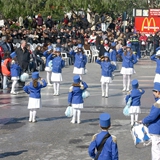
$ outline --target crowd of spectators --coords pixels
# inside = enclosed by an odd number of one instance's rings
[[[95,24],[91,24],[84,15],[78,17],[72,16],[69,18],[66,14],[64,17],[59,23],[53,20],[51,16],[48,16],[45,21],[40,14],[37,16],[32,18],[24,17],[26,18],[20,17],[15,20],[5,20],[5,26],[0,27],[0,54],[3,52],[11,52],[17,51],[19,56],[21,51],[28,52],[32,55],[32,59],[36,59],[36,64],[40,64],[43,62],[41,58],[43,56],[43,52],[46,50],[48,45],[54,44],[57,46],[62,48],[62,51],[68,52],[79,44],[83,44],[85,50],[90,50],[90,46],[95,46],[99,52],[99,56],[103,56],[104,52],[107,51],[109,52],[112,48],[110,44],[113,42],[116,42],[116,50],[118,50],[125,47],[127,43],[132,43],[132,50],[138,55],[138,58],[141,58],[141,51],[143,51],[145,55],[150,55],[154,52],[155,48],[159,47],[160,37],[160,32],[158,32],[154,35],[149,35],[148,37],[135,31],[134,24],[128,19],[128,25],[124,27],[121,16],[115,19],[109,18],[109,16],[105,14],[100,17],[95,17]],[[29,59],[27,59],[25,63],[22,63],[22,69],[27,70],[27,65],[29,65]],[[107,30],[102,29],[102,24],[105,24]],[[36,44],[35,49],[31,48],[32,44]],[[37,67],[32,65],[32,68],[37,69]],[[22,60],[25,58],[20,57],[18,58]],[[26,44],[21,40],[25,40]],[[100,24],[98,22],[100,18]]]

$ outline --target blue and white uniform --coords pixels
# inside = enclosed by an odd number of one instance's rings
[[[155,61],[157,65],[156,68],[155,72],[156,72],[154,80],[154,84],[156,82],[160,83],[160,57],[159,59],[160,55],[160,50],[158,50],[156,54],[154,54],[150,57],[152,61]]]
[[[45,80],[43,79],[39,81],[38,81],[37,81],[37,85],[38,86],[34,87],[33,82],[35,80],[37,79],[38,80],[39,78],[39,74],[38,72],[34,72],[33,71],[32,76],[33,81],[27,84],[27,85],[23,87],[23,89],[28,95],[29,93],[29,97],[28,108],[30,110],[29,121],[31,122],[35,122],[36,120],[35,121],[36,113],[36,109],[41,108],[42,104],[41,103],[41,89],[47,86],[47,84]]]
[[[146,92],[142,89],[138,88],[138,81],[136,79],[132,81],[132,90],[129,92],[131,93],[126,96],[126,104],[131,96],[132,100],[131,105],[129,111],[129,112],[131,116],[131,125],[133,125],[135,121],[138,121],[138,114],[141,113],[140,104],[141,106],[141,100],[140,102],[141,96]]]
[[[87,56],[81,52],[74,52],[74,50],[73,50],[69,53],[72,55],[74,55],[75,59],[73,73],[74,74],[82,75],[85,74],[85,70],[87,61]],[[78,48],[81,48],[82,50],[82,45],[80,44],[79,43]]]
[[[149,115],[145,117],[142,121],[142,123],[147,125],[148,127],[152,142],[152,150],[151,148],[152,156],[152,160],[159,160],[160,158],[160,98],[158,98],[156,102],[152,105]],[[154,85],[154,90],[160,92],[160,83],[155,82]]]
[[[108,61],[102,61],[98,59],[97,58],[96,63],[98,63],[101,67],[101,76],[102,74],[101,78],[100,83],[101,81],[102,96],[103,97],[105,96],[107,98],[109,94],[109,83],[113,82],[112,81],[112,72],[115,70],[116,66],[110,63],[112,62]],[[109,53],[107,52],[105,52],[104,55],[105,57],[109,57]],[[106,90],[105,88],[106,85]]]
[[[131,48],[131,44],[127,44],[127,48],[130,48],[130,51],[126,51],[125,53],[121,50],[117,53],[121,54],[123,60],[122,63],[122,67],[120,73],[123,74],[123,90],[121,91],[127,91],[131,90],[128,88],[130,87],[131,75],[135,73],[134,66],[134,64],[138,63],[137,62],[137,58],[135,54],[132,54]]]
[[[100,120],[100,127],[107,128],[102,130],[100,133],[96,134],[92,137],[92,141],[89,146],[88,151],[89,154],[91,158],[95,159],[96,157],[99,160],[117,160],[119,159],[118,152],[117,140],[115,136],[109,134],[108,130],[111,124],[110,119],[110,115],[107,113],[102,113],[99,118]],[[103,139],[106,135],[109,135],[105,142],[101,152],[99,151],[96,152],[95,150],[98,150],[98,148],[100,145]]]
[[[88,87],[88,85],[84,82],[80,80],[80,76],[79,75],[75,75],[73,79],[74,81],[73,85],[70,87],[68,97],[68,103],[72,105],[73,109],[73,115],[71,123],[75,123],[76,121],[76,112],[77,114],[77,123],[80,123],[80,120],[81,110],[79,110],[83,108],[83,101],[84,103],[82,96],[83,91],[87,89]]]

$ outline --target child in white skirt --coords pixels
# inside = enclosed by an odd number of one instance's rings
[[[78,44],[78,47],[77,52],[73,52],[75,51],[73,50],[69,53],[72,55],[74,55],[75,59],[74,65],[73,74],[80,75],[81,78],[82,79],[81,75],[84,75],[85,73],[86,65],[87,61],[87,57],[84,53],[82,48],[82,44]]]
[[[48,46],[48,50],[43,53],[44,57],[45,55],[46,61],[46,68],[45,66],[46,76],[47,84],[48,86],[52,86],[51,81],[51,76],[52,70],[49,66],[49,63],[51,59],[52,61],[53,57],[52,51],[53,53],[53,47],[52,46]]]
[[[127,48],[125,52],[121,55],[123,60],[122,63],[122,67],[120,73],[123,74],[123,91],[122,89],[123,93],[125,91],[129,91],[130,83],[131,79],[131,75],[135,73],[134,67],[135,66],[133,65],[137,63],[137,58],[135,54],[133,54],[133,51],[131,49],[131,44],[127,44]],[[128,83],[127,81],[128,78]]]
[[[88,86],[85,82],[81,81],[80,77],[79,75],[75,75],[73,78],[74,83],[72,85],[69,90],[68,99],[69,106],[72,106],[73,108],[73,116],[71,122],[72,123],[74,124],[76,121],[76,116],[77,118],[77,123],[80,124],[81,122],[80,118],[81,114],[81,110],[83,107],[83,101],[84,103],[82,96],[83,91],[88,88]]]
[[[23,87],[23,89],[28,95],[29,93],[29,97],[28,108],[30,110],[29,115],[29,122],[36,122],[36,113],[38,108],[41,108],[41,88],[43,88],[47,86],[47,84],[45,80],[40,77],[39,78],[39,73],[37,72],[33,72],[32,75],[32,82],[28,83],[27,85]]]
[[[10,93],[14,95],[18,94],[18,92],[15,92],[15,88],[20,76],[21,70],[20,66],[18,64],[16,56],[17,56],[15,52],[11,53],[10,55],[12,58],[10,69],[11,73],[11,80],[13,81],[12,84],[11,92]]]
[[[134,79],[132,82],[132,89],[128,95],[126,97],[126,104],[131,96],[132,99],[131,106],[129,110],[129,111],[131,118],[131,126],[135,123],[133,122],[137,122],[138,120],[138,114],[142,112],[141,111],[140,107],[141,103],[140,101],[141,97],[145,92],[143,89],[138,88],[139,84],[138,85],[138,80]]]
[[[157,64],[156,69],[155,73],[156,71],[156,74],[154,78],[154,84],[156,82],[160,83],[160,68],[159,70],[160,66],[160,47],[158,47],[159,51],[158,49],[155,55],[154,53],[150,58],[152,58],[150,59],[156,62]]]
[[[111,63],[109,58],[109,54],[110,53],[106,52],[105,51],[104,56],[103,58],[99,58],[96,60],[96,64],[97,62],[101,67],[101,71],[102,69],[101,74],[102,74],[100,82],[101,82],[102,96],[103,97],[104,97],[108,98],[109,92],[109,83],[113,82],[112,81],[112,73],[116,68],[116,66],[112,64]],[[106,90],[105,88],[106,86]]]
[[[53,81],[54,93],[54,94],[52,95],[57,96],[59,95],[60,83],[62,80],[62,76],[61,72],[62,74],[62,69],[65,65],[65,61],[62,59],[61,54],[61,48],[57,47],[56,50],[55,55],[56,53],[56,57],[54,57],[54,59],[52,61],[52,72],[51,81]]]

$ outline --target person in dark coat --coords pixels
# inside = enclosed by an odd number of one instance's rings
[[[27,71],[30,59],[30,52],[27,50],[26,45],[26,41],[24,40],[21,41],[21,46],[20,47],[15,50],[17,51],[15,51],[17,55],[17,59],[19,64],[23,71],[24,72],[26,72]]]

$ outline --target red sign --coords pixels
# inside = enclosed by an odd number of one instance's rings
[[[155,17],[160,16],[160,9],[149,9],[149,16]]]
[[[135,17],[135,28],[137,32],[148,34],[153,34],[159,30],[160,30],[160,17]]]

